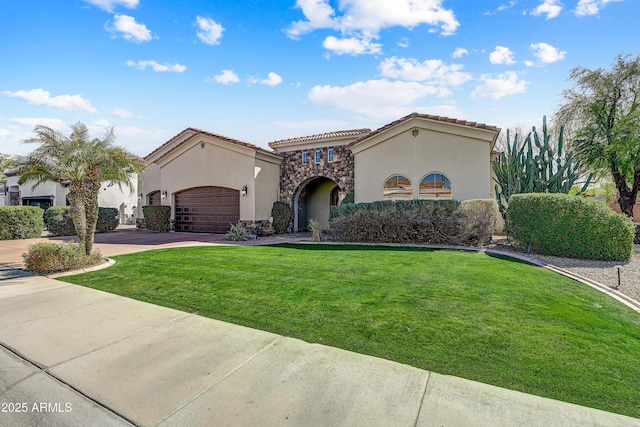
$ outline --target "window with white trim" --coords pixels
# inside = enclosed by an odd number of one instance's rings
[[[315,151],[314,156],[315,163],[318,164],[321,162],[321,152],[322,151],[319,150]]]
[[[383,189],[383,200],[411,200],[413,197],[413,188],[410,179],[403,175],[393,175],[385,181]]]
[[[302,164],[308,164],[309,160],[309,157],[308,152],[303,152],[302,155]]]
[[[420,183],[418,198],[423,200],[448,199],[452,198],[451,184],[449,179],[444,175],[440,173],[430,173],[423,178]]]
[[[328,149],[327,155],[327,159],[329,163],[334,162],[335,156],[334,149],[332,148],[330,149]]]

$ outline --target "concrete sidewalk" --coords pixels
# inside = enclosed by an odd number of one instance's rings
[[[65,426],[255,426],[285,425],[300,426],[522,426],[640,426],[640,420],[448,376],[440,375],[393,362],[251,329],[137,301],[103,292],[24,273],[16,277],[6,274],[0,279],[0,426],[56,425]]]

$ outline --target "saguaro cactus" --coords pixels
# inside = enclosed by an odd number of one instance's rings
[[[509,133],[507,129],[507,151],[502,153],[493,163],[495,186],[495,194],[499,209],[504,219],[510,196],[514,194],[543,192],[554,193],[569,193],[570,189],[583,174],[580,171],[580,161],[573,162],[573,152],[568,152],[563,158],[563,127],[560,128],[556,151],[551,145],[545,116],[543,119],[542,140],[534,126],[520,147],[518,147],[516,134],[511,142]],[[581,193],[586,190],[593,176],[591,173],[587,178],[582,188]]]

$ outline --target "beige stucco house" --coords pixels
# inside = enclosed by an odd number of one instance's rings
[[[270,142],[271,152],[248,143],[196,129],[188,128],[145,157],[151,168],[141,175],[139,205],[158,204],[171,206],[176,231],[227,232],[230,223],[241,221],[259,231],[268,227],[273,203],[279,201],[289,204],[293,212],[292,230],[306,229],[309,219],[318,219],[323,228],[328,228],[329,209],[350,195],[358,202],[411,199],[455,199],[460,200],[492,197],[491,163],[493,148],[500,130],[494,126],[437,116],[413,113],[376,130],[358,129],[332,132]],[[142,218],[140,207],[137,213]]]

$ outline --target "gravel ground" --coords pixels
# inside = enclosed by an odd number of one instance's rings
[[[634,244],[634,255],[628,261],[622,262],[616,261],[612,262],[575,259],[541,255],[537,254],[527,254],[528,257],[565,269],[603,284],[615,289],[618,285],[618,266],[621,266],[621,283],[618,290],[628,296],[640,302],[640,245]],[[509,245],[505,240],[500,240],[489,247],[508,252],[515,252],[525,254],[520,250],[518,250]]]

